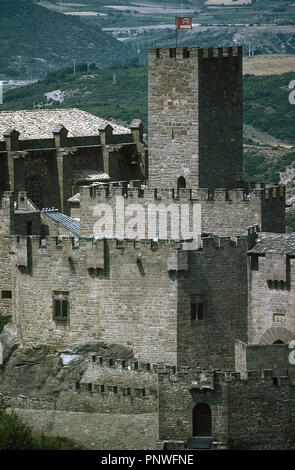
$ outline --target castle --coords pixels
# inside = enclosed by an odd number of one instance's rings
[[[32,138],[21,139],[18,129],[6,129],[0,145],[1,190],[0,231],[0,313],[12,316],[12,326],[3,330],[0,346],[2,368],[0,392],[28,421],[45,432],[55,432],[73,437],[91,448],[161,449],[208,448],[258,449],[294,449],[294,366],[290,360],[289,343],[295,339],[295,237],[285,234],[285,191],[282,185],[247,184],[243,181],[242,52],[241,47],[187,48],[149,49],[149,119],[148,147],[144,141],[142,121],[133,120],[129,129],[114,129],[110,123],[103,123],[95,135],[70,135],[65,121],[54,128],[52,137]],[[185,205],[186,209],[185,233],[191,234],[191,219],[196,206],[199,212],[199,237],[175,235],[179,219],[172,219]],[[165,237],[161,236],[160,222],[165,215],[167,223]],[[155,210],[151,238],[150,231],[149,207]],[[113,229],[113,215],[119,221],[120,237]],[[118,201],[124,205],[124,216],[120,219]],[[102,224],[96,209],[104,206]],[[41,365],[47,372],[40,379]],[[144,221],[140,233],[137,226]]]

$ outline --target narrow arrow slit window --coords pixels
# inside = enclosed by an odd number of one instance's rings
[[[58,293],[56,292],[54,293],[53,302],[53,318],[54,320],[63,321],[67,321],[69,318],[69,294],[66,292],[62,292]]]

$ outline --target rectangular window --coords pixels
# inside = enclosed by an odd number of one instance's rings
[[[191,303],[191,321],[199,321],[204,320],[204,303]]]
[[[2,290],[2,299],[11,299],[12,297],[12,291],[10,290]]]
[[[68,302],[67,300],[63,300],[55,299],[54,302],[55,305],[54,310],[54,317],[60,319],[66,319],[68,316]]]
[[[253,270],[258,271],[259,269],[259,262],[258,255],[256,254],[251,254],[251,270]]]
[[[53,318],[54,320],[63,321],[67,321],[69,317],[69,296],[67,292],[56,292],[54,293],[53,302]]]
[[[27,223],[26,221],[27,232],[27,236],[33,235],[32,234],[32,221],[28,221]]]

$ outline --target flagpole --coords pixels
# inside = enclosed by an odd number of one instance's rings
[[[178,31],[177,24],[177,17],[175,17],[175,22],[176,36],[176,49],[177,47],[177,42],[178,36],[177,35]]]

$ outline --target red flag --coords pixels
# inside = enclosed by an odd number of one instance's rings
[[[192,29],[192,17],[176,17],[177,22],[176,23],[176,29]]]

